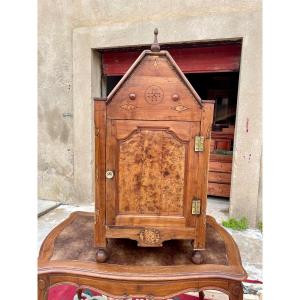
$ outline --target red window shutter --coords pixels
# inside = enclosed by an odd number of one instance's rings
[[[178,48],[168,49],[173,58],[180,68],[185,73],[200,73],[217,72],[238,71],[240,66],[241,44],[230,44],[228,45],[212,46],[192,48]],[[124,75],[125,73],[141,53],[141,51],[122,51],[118,52],[103,52],[103,70],[105,75],[109,76],[120,75]]]

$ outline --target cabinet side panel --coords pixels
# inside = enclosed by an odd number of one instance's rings
[[[190,139],[188,151],[188,156],[185,186],[186,184],[185,208],[186,226],[195,228],[197,216],[192,215],[192,200],[194,197],[199,198],[201,192],[199,184],[199,177],[201,173],[201,166],[199,166],[198,161],[199,153],[194,151],[194,141],[196,136],[200,134],[200,122],[190,122]]]
[[[118,154],[118,150],[116,134],[116,120],[107,119],[106,146],[106,169],[113,172],[113,177],[106,180],[106,225],[115,225],[116,216],[118,213],[118,205],[117,201],[118,193],[117,181],[118,175],[118,168],[117,170],[118,165],[117,160]]]
[[[95,246],[100,247],[106,247],[105,230],[105,190],[105,162],[106,158],[105,152],[106,144],[105,146],[106,138],[106,103],[103,101],[94,101],[94,110],[95,132],[95,219],[94,242]]]
[[[207,196],[208,174],[208,168],[210,149],[211,129],[213,117],[214,102],[207,102],[203,101],[204,106],[203,107],[201,125],[201,136],[204,136],[204,151],[199,153],[199,163],[201,174],[199,177],[199,183],[198,183],[201,188],[201,212],[196,221],[196,238],[194,242],[194,249],[205,249],[206,224],[206,216]]]

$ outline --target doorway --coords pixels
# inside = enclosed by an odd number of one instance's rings
[[[230,197],[231,176],[232,164],[232,160],[234,140],[234,133],[236,117],[237,95],[238,91],[239,71],[234,72],[215,73],[195,74],[186,74],[186,76],[202,99],[211,99],[215,100],[215,106],[212,130],[208,180],[208,195],[213,196],[226,198]]]

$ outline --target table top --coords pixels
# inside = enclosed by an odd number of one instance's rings
[[[95,258],[96,249],[93,244],[94,220],[93,213],[83,212],[74,212],[63,222],[51,231],[44,241],[41,247],[38,262],[38,274],[68,274],[86,276],[105,279],[134,281],[135,280],[148,282],[155,281],[186,280],[215,278],[241,281],[247,278],[247,274],[242,265],[238,248],[231,235],[210,216],[207,216],[207,225],[206,248],[202,253],[204,257],[204,264],[196,265],[191,262],[192,246],[191,241],[175,240],[164,242],[163,247],[157,248],[146,248],[138,247],[135,241],[124,239],[117,239],[109,240],[108,247],[110,254],[108,261],[104,263],[96,263]]]

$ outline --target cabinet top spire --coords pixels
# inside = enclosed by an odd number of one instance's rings
[[[158,29],[156,27],[154,30],[154,41],[152,45],[151,46],[151,51],[154,52],[159,52],[160,50],[160,45],[159,45],[157,37],[158,33]]]

